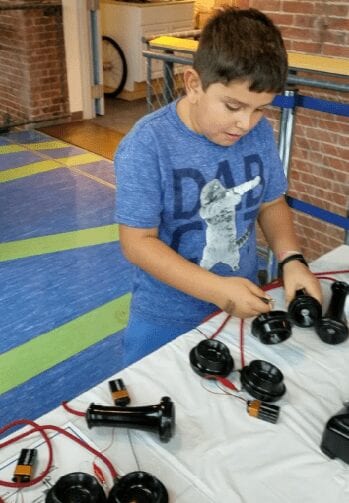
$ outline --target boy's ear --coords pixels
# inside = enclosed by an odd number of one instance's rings
[[[202,87],[201,80],[197,72],[193,68],[189,68],[184,71],[184,81],[186,92],[188,98],[191,103],[196,103],[197,99],[202,91]]]

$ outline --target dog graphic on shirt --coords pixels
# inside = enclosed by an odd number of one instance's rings
[[[235,208],[241,201],[242,195],[256,187],[260,181],[260,177],[258,176],[238,186],[228,189],[224,187],[217,178],[206,184],[201,191],[200,198],[201,207],[199,212],[200,216],[204,219],[207,225],[206,234],[206,245],[203,251],[203,256],[200,263],[202,267],[208,270],[218,263],[223,263],[229,265],[233,271],[239,270],[239,264],[240,256],[239,249],[247,242],[251,230],[247,230],[241,237],[237,238],[237,233],[235,219],[236,215]]]

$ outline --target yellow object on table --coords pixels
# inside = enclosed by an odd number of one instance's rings
[[[349,60],[344,58],[338,58],[288,51],[288,56],[289,68],[296,70],[301,70],[325,73],[341,76],[349,76]],[[198,41],[192,39],[169,36],[159,36],[149,42],[150,47],[160,49],[177,51],[182,52],[194,53],[197,49],[198,45]]]

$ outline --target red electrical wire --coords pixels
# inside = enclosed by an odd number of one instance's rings
[[[227,315],[226,317],[221,324],[216,330],[210,337],[210,339],[212,339],[216,337],[216,335],[217,335],[222,331],[224,327],[227,323],[231,317],[231,315]]]
[[[331,277],[325,276],[317,276],[318,279],[328,280],[334,282],[336,281],[336,279]]]
[[[244,321],[242,318],[240,321],[240,354],[241,368],[244,368],[245,366],[244,347]]]
[[[338,270],[322,272],[314,273],[315,275],[319,275],[326,274],[324,275],[331,274],[336,274],[349,273],[349,269],[347,270]]]
[[[29,487],[39,482],[45,478],[51,469],[53,457],[52,446],[51,442],[48,436],[44,430],[36,423],[30,420],[26,419],[21,419],[12,422],[5,426],[0,429],[0,435],[10,429],[17,426],[22,425],[29,425],[33,427],[32,429],[27,431],[8,440],[0,443],[0,448],[9,445],[30,434],[34,432],[39,432],[42,436],[48,448],[49,456],[48,461],[46,467],[42,473],[37,477],[28,482],[23,483],[11,482],[0,480],[0,485],[7,487],[18,488],[22,488]]]
[[[28,419],[23,419],[14,421],[5,426],[0,429],[0,435],[10,429],[19,425],[31,425],[33,428],[10,439],[0,443],[0,448],[12,444],[34,432],[39,432],[44,439],[49,451],[49,458],[45,469],[40,475],[28,482],[23,483],[11,482],[0,480],[0,485],[2,486],[16,488],[24,488],[29,487],[39,482],[45,478],[49,472],[52,466],[53,456],[52,444],[45,430],[51,430],[56,431],[66,436],[80,445],[102,460],[109,470],[113,479],[117,478],[118,474],[110,461],[103,454],[92,447],[84,441],[60,427],[53,425],[44,425],[42,426]]]
[[[67,401],[63,401],[62,404],[63,408],[68,412],[81,417],[85,417],[86,413],[86,412],[79,411],[75,409],[74,409],[69,406]]]

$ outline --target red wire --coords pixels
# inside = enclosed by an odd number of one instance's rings
[[[324,275],[330,274],[334,274],[349,273],[349,269],[347,270],[338,270],[322,272],[314,273],[315,275],[319,275],[326,274]]]
[[[68,412],[81,417],[85,417],[86,413],[86,412],[79,411],[70,407],[66,401],[63,401],[62,404],[63,408],[68,411]]]
[[[46,467],[42,473],[37,477],[28,482],[23,483],[11,482],[0,480],[0,485],[2,486],[16,488],[24,488],[29,487],[43,480],[47,475],[52,467],[53,455],[52,444],[45,430],[54,430],[66,436],[88,450],[103,461],[108,468],[113,479],[117,478],[118,474],[111,463],[103,454],[92,447],[84,441],[72,434],[62,428],[52,425],[44,425],[42,426],[28,419],[22,419],[20,420],[14,421],[0,429],[0,435],[13,427],[24,424],[33,426],[33,428],[14,437],[4,442],[0,443],[0,448],[12,444],[34,432],[39,432],[44,439],[49,451],[49,458]]]
[[[331,277],[325,276],[317,276],[318,279],[328,280],[334,282],[336,281],[336,279]]]
[[[242,318],[240,321],[240,354],[241,368],[244,368],[245,366],[244,347],[244,321]]]
[[[223,322],[221,324],[213,334],[214,335],[211,335],[210,339],[212,339],[222,331],[224,327],[227,323],[231,317],[231,315],[227,315]]]
[[[44,440],[48,447],[49,455],[48,461],[46,467],[39,477],[37,477],[28,482],[23,483],[11,482],[0,480],[0,485],[7,487],[16,488],[22,488],[29,487],[41,481],[46,477],[50,470],[52,465],[53,455],[52,449],[52,445],[48,436],[44,430],[36,423],[30,420],[26,419],[22,419],[11,422],[0,429],[0,435],[10,429],[19,425],[29,425],[33,427],[32,429],[4,442],[0,443],[0,448],[8,445],[13,443],[22,438],[34,432],[39,432],[42,436]]]

